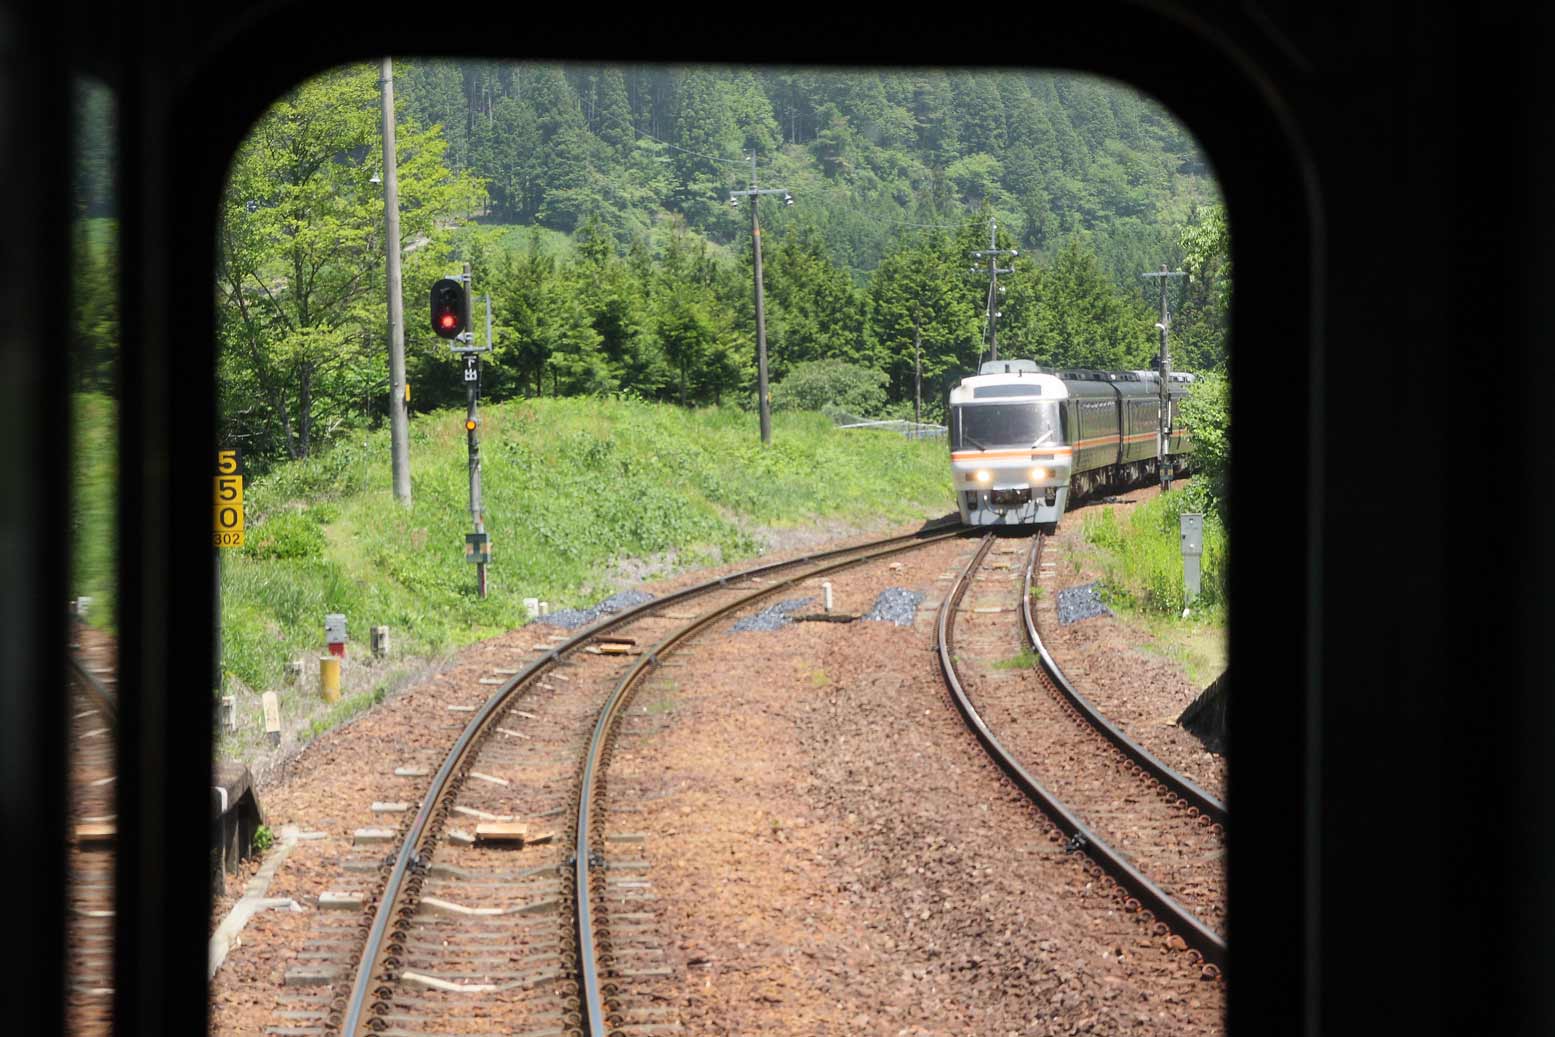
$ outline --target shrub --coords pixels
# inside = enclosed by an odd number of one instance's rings
[[[292,559],[322,558],[325,542],[321,527],[302,513],[287,510],[273,516],[247,534],[245,549],[257,558]]]
[[[862,417],[873,417],[885,407],[888,379],[886,373],[835,360],[822,360],[801,363],[792,368],[784,378],[771,387],[772,410],[788,410],[820,411],[830,408]]]
[[[1203,483],[1195,490],[1200,510],[1213,510],[1224,520],[1228,497],[1231,442],[1230,437],[1230,386],[1226,376],[1212,372],[1198,377],[1181,406],[1182,419],[1192,432],[1193,464]]]
[[[1086,516],[1081,529],[1086,541],[1103,551],[1102,596],[1112,604],[1168,615],[1179,615],[1186,605],[1180,539],[1180,514],[1197,510],[1193,495],[1177,489],[1142,504],[1124,521],[1117,520],[1115,511],[1109,510]],[[1224,525],[1213,512],[1205,513],[1200,574],[1200,592],[1192,607],[1200,612],[1226,603],[1227,547]]]

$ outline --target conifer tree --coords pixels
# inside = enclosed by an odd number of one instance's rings
[[[677,148],[671,160],[678,182],[674,197],[678,207],[691,223],[704,226],[729,223],[722,202],[738,170],[724,159],[737,159],[741,135],[736,126],[727,94],[713,72],[698,68],[686,73],[678,88],[673,141]]]
[[[596,86],[597,106],[593,123],[596,135],[611,148],[616,157],[623,157],[630,149],[635,139],[635,129],[628,97],[625,77],[620,68],[612,66],[603,71]]]
[[[912,402],[915,388],[914,360],[921,364],[924,400],[931,415],[937,414],[950,382],[975,369],[981,346],[976,315],[957,272],[965,268],[955,255],[955,240],[939,232],[932,232],[887,254],[870,282],[870,337],[891,380],[891,400]]]
[[[1011,336],[1030,347],[1030,358],[1045,366],[1064,367],[1075,366],[1112,370],[1141,368],[1155,351],[1151,331],[1155,318],[1136,298],[1126,298],[1103,272],[1094,253],[1076,237],[1070,237],[1048,265],[1036,268],[1031,277],[1012,279],[1006,309]]]

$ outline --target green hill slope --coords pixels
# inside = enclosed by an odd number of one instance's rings
[[[415,416],[411,429],[413,506],[404,510],[391,499],[388,432],[351,437],[319,457],[282,465],[247,488],[247,547],[223,552],[223,667],[226,679],[256,690],[280,685],[286,661],[319,654],[325,613],[344,612],[353,641],[365,643],[370,626],[389,625],[395,654],[431,655],[524,623],[523,597],[542,597],[554,608],[593,602],[620,587],[630,559],[683,567],[759,554],[761,527],[798,526],[822,518],[866,525],[944,513],[953,506],[943,443],[907,441],[891,433],[839,432],[819,414],[776,414],[772,447],[761,449],[753,415],[718,409],[687,411],[664,404],[573,398],[524,400],[483,408],[481,433],[486,527],[493,541],[487,600],[476,596],[474,567],[463,560],[463,536],[471,527],[462,411]]]

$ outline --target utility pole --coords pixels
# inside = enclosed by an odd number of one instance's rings
[[[914,325],[915,339],[915,425],[921,426],[921,319],[915,319]],[[915,435],[922,430],[915,427]]]
[[[383,182],[385,197],[387,284],[389,320],[390,400],[389,401],[393,490],[396,500],[408,507],[411,503],[411,486],[408,457],[408,403],[405,368],[400,236],[397,185],[397,159],[392,59],[386,56],[382,61],[380,85],[382,94]]]
[[[751,214],[753,239],[755,311],[757,329],[758,395],[761,440],[764,445],[770,444],[771,438],[764,312],[764,297],[761,240],[757,203],[760,195],[783,195],[785,204],[792,205],[794,200],[787,189],[779,188],[757,190],[756,157],[754,151],[751,156],[751,174],[750,189],[745,191],[730,190],[729,204],[737,209],[742,196],[751,198]]]
[[[1142,278],[1160,278],[1160,294],[1161,320],[1155,326],[1160,330],[1159,379],[1159,417],[1157,461],[1160,486],[1163,492],[1171,489],[1171,463],[1167,450],[1171,429],[1169,386],[1170,364],[1168,346],[1168,332],[1170,325],[1168,302],[1168,282],[1171,277],[1185,277],[1186,273],[1182,271],[1170,271],[1164,264],[1160,271],[1143,273]]]
[[[1014,268],[1001,268],[997,266],[998,258],[1007,255],[1013,258],[1019,255],[1018,249],[997,249],[995,220],[990,219],[990,242],[988,250],[974,250],[970,254],[977,258],[988,257],[988,266],[986,272],[990,280],[987,303],[989,338],[990,360],[998,360],[996,322],[1000,312],[998,308],[998,296],[1002,291],[997,282],[998,275],[1002,273],[1014,273]],[[968,269],[975,274],[981,268],[974,266]]]

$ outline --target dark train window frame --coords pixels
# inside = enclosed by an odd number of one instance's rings
[[[210,552],[181,548],[206,518],[204,485],[178,476],[214,443],[214,401],[188,387],[214,384],[213,301],[179,289],[178,282],[208,274],[214,252],[215,199],[230,154],[264,104],[309,75],[381,53],[414,55],[430,50],[413,27],[363,27],[347,4],[317,3],[308,6],[308,32],[298,33],[299,3],[242,15],[211,15],[211,25],[117,24],[146,44],[102,59],[124,107],[120,133],[125,205],[123,291],[125,310],[120,531],[140,549],[123,553],[120,584],[125,601],[125,694],[139,696],[121,745],[124,835],[116,1011],[124,1028],[189,1032],[188,1022],[205,1019],[203,958],[209,903],[184,904],[170,894],[205,874],[205,824],[179,826],[183,811],[202,805],[210,762],[209,710],[174,713],[170,689],[204,688],[210,671]],[[440,56],[502,59],[494,39],[519,41],[517,60],[788,65],[1066,68],[1102,75],[1152,95],[1191,129],[1214,164],[1227,202],[1236,254],[1281,255],[1278,273],[1241,265],[1230,324],[1235,341],[1240,312],[1287,301],[1316,275],[1316,198],[1304,147],[1282,100],[1289,64],[1240,25],[1241,36],[1186,6],[1160,5],[1042,11],[1039,17],[1004,13],[1010,25],[991,43],[980,30],[953,27],[926,40],[912,27],[844,17],[830,36],[801,25],[780,25],[736,42],[714,27],[618,26],[588,55],[567,29],[529,14],[483,30],[480,44],[440,42]],[[1275,876],[1241,874],[1239,950],[1287,978],[1309,974],[1310,933],[1299,910],[1276,907],[1252,887],[1298,872],[1315,805],[1303,802],[1300,747],[1238,761],[1236,779],[1279,790],[1281,820],[1238,819],[1249,846],[1273,835]],[[1250,970],[1232,987],[1232,1026],[1283,1017],[1302,996],[1259,984]],[[1262,637],[1279,616],[1299,620],[1307,603],[1298,594],[1290,604],[1254,619],[1246,597],[1231,611],[1233,661],[1281,636]],[[1306,311],[1261,334],[1260,350],[1279,356],[1319,353],[1315,315]],[[1243,730],[1255,735],[1279,717],[1303,726],[1302,674],[1287,678],[1297,698],[1287,713],[1246,711]],[[1265,555],[1251,538],[1238,538],[1238,553],[1258,566],[1301,578],[1301,563]],[[1273,416],[1238,412],[1239,442],[1274,442]],[[1255,499],[1274,477],[1245,468],[1231,472],[1239,498]],[[1273,369],[1275,361],[1238,353],[1238,377],[1252,380]],[[1315,520],[1315,499],[1304,512],[1276,520],[1277,530],[1298,530]],[[1233,588],[1251,587],[1241,564],[1233,570]],[[1272,769],[1293,762],[1299,773],[1280,777]],[[234,84],[231,68],[251,73]]]

